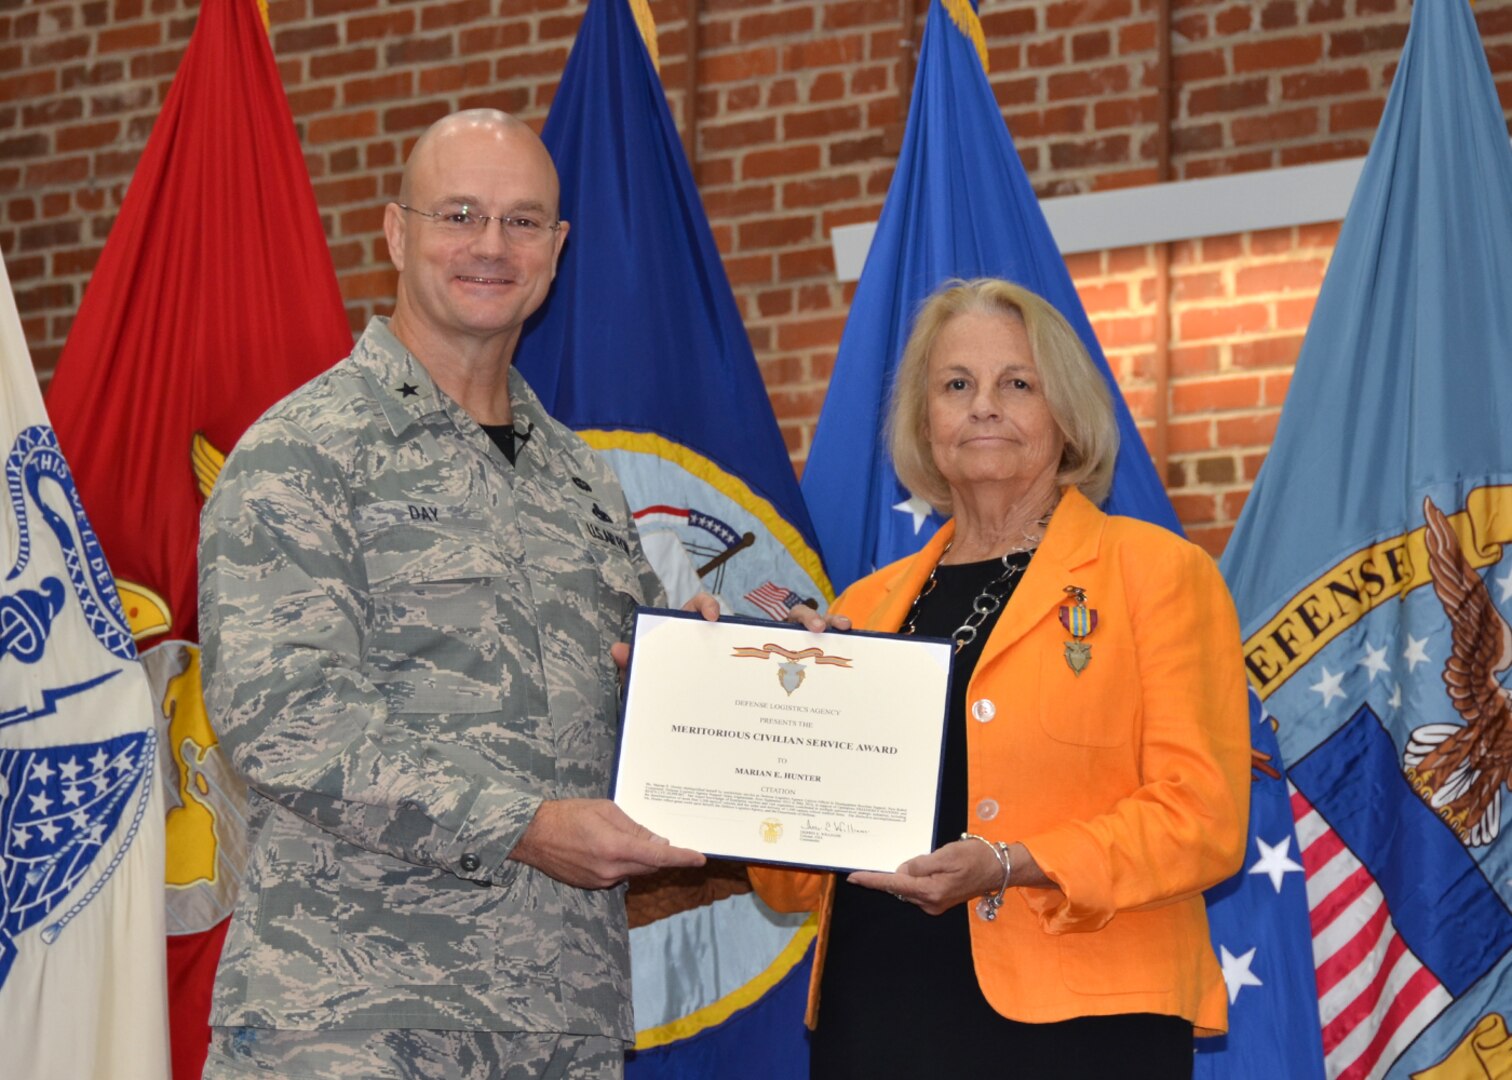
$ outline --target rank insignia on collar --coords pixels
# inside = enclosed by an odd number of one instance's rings
[[[1075,675],[1079,676],[1089,663],[1091,656],[1091,645],[1084,640],[1097,628],[1098,616],[1097,610],[1087,608],[1085,590],[1072,584],[1063,590],[1076,602],[1071,605],[1062,605],[1059,610],[1060,623],[1071,635],[1073,640],[1065,642],[1065,654],[1066,662]]]
[[[405,383],[396,389],[402,396],[407,397],[418,396],[419,391],[419,387],[413,384]]]

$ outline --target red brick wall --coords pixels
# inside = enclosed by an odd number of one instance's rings
[[[891,173],[901,117],[899,82],[905,58],[896,0],[702,0],[698,13],[696,175],[795,465],[802,466],[851,293],[835,281],[828,234],[833,225],[875,219]],[[584,5],[556,0],[271,0],[272,43],[302,140],[354,329],[390,304],[394,285],[379,230],[382,204],[395,193],[402,155],[425,124],[453,108],[491,104],[542,123]],[[49,373],[189,34],[199,5],[182,0],[0,0],[0,242],[40,375]],[[1174,0],[1172,176],[1185,178],[1358,155],[1367,150],[1408,24],[1408,0]],[[1175,244],[1171,264],[1170,489],[1184,523],[1213,551],[1221,548],[1267,446],[1337,228],[1307,227]],[[1156,10],[1151,0],[982,0],[993,87],[1037,189],[1046,196],[1151,182],[1157,174]],[[1154,251],[1143,248],[1072,257],[1071,268],[1136,417],[1153,417]],[[676,117],[685,124],[689,0],[655,0],[664,82]],[[1504,106],[1512,107],[1512,0],[1479,0],[1475,9]]]

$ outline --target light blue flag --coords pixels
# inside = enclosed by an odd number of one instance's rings
[[[1113,393],[1122,443],[1107,509],[1178,529],[1176,518],[1108,367],[1002,118],[984,69],[985,46],[974,6],[965,0],[935,0],[928,13],[902,149],[848,318],[802,482],[827,569],[837,589],[921,547],[942,522],[926,505],[912,499],[897,479],[880,433],[893,375],[919,304],[947,279],[989,276],[1010,279],[1044,296],[1067,318],[1108,380]]]
[[[1274,442],[1221,564],[1240,608],[1249,675],[1276,721],[1304,865],[1327,1076],[1452,1078],[1512,1076],[1512,1045],[1505,1027],[1512,990],[1512,852],[1501,815],[1512,762],[1512,701],[1502,684],[1512,663],[1512,565],[1501,565],[1512,523],[1512,148],[1474,20],[1465,0],[1419,0],[1386,108],[1318,300]]]
[[[561,176],[562,217],[573,224],[550,299],[528,328],[516,363],[555,416],[579,430],[619,474],[648,555],[676,603],[705,587],[742,615],[779,618],[797,599],[830,600],[802,498],[654,65],[655,33],[647,8],[624,0],[590,0],[542,135]],[[816,923],[811,916],[774,914],[750,890],[739,867],[727,864],[697,884],[684,873],[658,896],[640,880],[630,889],[632,969],[638,1048],[627,1064],[628,1080],[718,1077],[739,1080],[807,1076],[807,1048],[803,1017]],[[704,900],[669,903],[701,891],[688,885],[701,884]]]

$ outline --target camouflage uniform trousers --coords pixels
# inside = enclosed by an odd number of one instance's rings
[[[375,1031],[351,1030],[307,1031],[241,1027],[214,1027],[203,1080],[241,1080],[252,1077],[276,1077],[280,1080],[573,1080],[619,1080],[623,1073],[624,1043],[615,1038],[544,1033],[402,1029]]]

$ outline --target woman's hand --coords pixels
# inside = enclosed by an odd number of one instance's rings
[[[685,602],[682,606],[682,611],[696,613],[707,621],[717,621],[720,615],[720,601],[716,596],[706,591],[700,591]]]
[[[996,892],[1004,885],[1002,868],[990,847],[975,838],[950,843],[927,855],[917,857],[904,863],[895,873],[855,872],[846,879],[853,884],[889,892],[901,899],[916,904],[931,915],[938,915],[962,902]],[[1060,886],[1046,875],[1022,843],[1010,843],[1007,848],[1011,872],[1008,884],[1013,887],[1059,890]]]
[[[822,632],[830,629],[844,631],[852,629],[852,621],[845,615],[821,615],[812,607],[807,604],[798,604],[791,608],[783,621],[798,624],[813,632]]]
[[[1003,883],[1002,867],[988,844],[973,839],[951,842],[931,853],[904,862],[895,873],[857,872],[846,878],[850,883],[891,893],[903,900],[917,905],[928,914],[938,915],[966,901],[988,894],[995,894]]]

